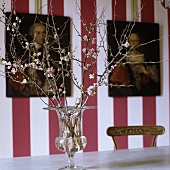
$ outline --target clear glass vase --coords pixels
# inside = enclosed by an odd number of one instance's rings
[[[72,106],[69,107],[65,107],[47,108],[50,110],[56,110],[57,112],[59,123],[59,136],[55,138],[57,139],[55,141],[56,147],[59,151],[64,152],[67,154],[68,160],[68,164],[65,166],[60,168],[60,170],[65,169],[85,169],[81,166],[76,166],[74,163],[74,157],[75,153],[81,151],[86,147],[87,141],[86,137],[84,135],[83,137],[82,124],[83,114],[84,110],[89,109],[93,109],[97,108],[92,106],[88,106],[81,108],[70,107]]]

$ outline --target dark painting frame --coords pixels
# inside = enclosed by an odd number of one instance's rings
[[[20,25],[19,30],[21,34],[27,36],[31,25],[36,23],[40,23],[46,24],[48,19],[49,25],[52,25],[54,22],[56,28],[61,28],[61,33],[58,29],[59,35],[60,33],[63,35],[60,39],[61,47],[66,49],[66,51],[70,51],[70,18],[65,16],[54,16],[37,14],[17,13],[17,16],[22,19],[22,21]],[[7,75],[6,82],[6,96],[9,97],[45,97],[44,93],[40,95],[32,94],[30,93],[28,88],[24,94],[22,91],[23,85],[19,83],[11,81],[11,79]],[[6,30],[6,56],[8,56],[8,59],[12,61],[12,58],[10,54],[10,46],[9,46],[11,39],[11,31]],[[66,92],[66,96],[71,96],[71,79],[68,77],[65,78]],[[21,44],[16,40],[15,39],[16,46],[16,50],[18,54],[18,55],[23,53],[23,49],[21,48]],[[15,21],[16,17],[15,15],[11,15],[11,11],[6,13],[7,18],[11,17],[11,21]],[[53,52],[53,56],[55,56],[59,58],[59,54],[57,52]],[[52,29],[51,31],[51,36],[55,36],[53,35],[52,34]],[[71,63],[70,61],[70,66],[68,67],[71,67]],[[5,21],[8,22],[8,20]],[[45,77],[41,78],[44,79],[44,78]]]
[[[160,60],[159,37],[159,23],[132,22],[124,21],[119,21],[107,20],[107,25],[108,57],[108,61],[111,61],[118,52],[119,48],[118,43],[125,44],[130,35],[134,33],[135,34],[137,33],[140,38],[140,44],[146,44],[141,46],[139,50],[144,57],[144,61],[143,63],[148,72],[147,73],[148,81],[143,81],[146,76],[141,74],[139,80],[135,79],[137,73],[132,74],[132,66],[125,61],[125,59],[122,60],[125,69],[124,70],[117,66],[111,72],[108,77],[108,82],[111,86],[108,86],[108,95],[111,97],[135,96],[154,96],[161,95],[160,82]],[[122,46],[121,56],[126,55],[129,48]],[[155,78],[152,76],[148,77],[152,68],[155,72]],[[121,58],[119,54],[115,60],[114,64]],[[115,74],[118,79],[124,79],[121,81],[115,81]],[[138,87],[137,85],[138,81],[140,83]],[[121,36],[124,34],[125,36]]]

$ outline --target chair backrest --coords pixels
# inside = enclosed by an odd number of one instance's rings
[[[115,147],[116,151],[118,149],[118,145],[115,138],[117,136],[121,136],[138,135],[153,135],[152,145],[151,145],[152,147],[156,146],[156,140],[158,135],[161,135],[165,133],[165,128],[162,126],[155,125],[153,126],[114,126],[108,127],[106,132],[108,136],[111,136],[113,140]]]

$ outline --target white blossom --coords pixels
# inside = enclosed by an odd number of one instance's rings
[[[92,57],[96,59],[98,55],[98,53],[94,52],[93,51]]]
[[[34,58],[37,54],[35,53],[33,53]]]
[[[67,55],[68,60],[72,58],[73,58],[72,53],[68,52]]]
[[[34,60],[36,64],[39,64],[40,60],[39,62],[39,59],[36,59]]]
[[[60,60],[64,60],[64,56],[60,56]]]
[[[28,46],[30,44],[27,42],[25,42],[25,45]]]
[[[90,79],[94,79],[94,74],[90,74],[89,77]]]
[[[25,80],[24,78],[22,82],[20,83],[22,84],[26,84],[27,82],[26,78]]]
[[[6,62],[6,65],[11,66],[11,61],[7,61],[9,62]]]
[[[56,100],[56,96],[54,95],[53,94],[52,100]]]
[[[16,69],[14,68],[12,68],[11,71],[11,73],[15,74],[16,73]]]
[[[40,56],[41,54],[41,52],[39,52],[38,51],[37,56]]]
[[[49,77],[53,77],[53,75],[54,74],[50,73],[46,75]]]
[[[89,86],[87,90],[87,92],[89,96],[93,96],[96,92],[95,91],[95,86]]]
[[[88,71],[86,70],[88,70],[87,66],[84,66],[84,70]]]
[[[55,34],[54,35],[54,39],[57,39],[58,35],[57,33]]]
[[[86,43],[88,40],[88,36],[86,34],[84,37],[83,35],[83,39]]]
[[[86,48],[83,48],[82,51],[84,54],[86,52]]]
[[[11,30],[10,29],[9,25],[7,28],[7,31]]]
[[[59,93],[61,93],[63,91],[60,87],[59,89]]]
[[[123,43],[122,46],[125,46],[123,47],[128,48],[130,45],[128,41],[126,41],[124,45]]]
[[[92,40],[92,44],[95,44],[96,42],[96,38],[93,38]]]
[[[7,61],[3,60],[2,61],[1,63],[4,65],[7,65]]]
[[[13,25],[15,28],[17,24],[14,22]]]
[[[43,68],[40,66],[36,69],[39,70],[43,71]]]
[[[7,69],[10,70],[11,68],[11,66],[7,66]]]
[[[69,61],[69,57],[67,56],[65,56],[64,59],[65,61]]]

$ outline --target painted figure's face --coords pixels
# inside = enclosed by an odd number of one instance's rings
[[[45,28],[43,26],[39,25],[37,26],[35,26],[34,33],[34,39],[37,44],[41,46],[44,44],[45,36]]]
[[[129,37],[129,43],[131,47],[136,48],[139,46],[140,42],[140,40],[138,34],[134,33],[132,33]]]

